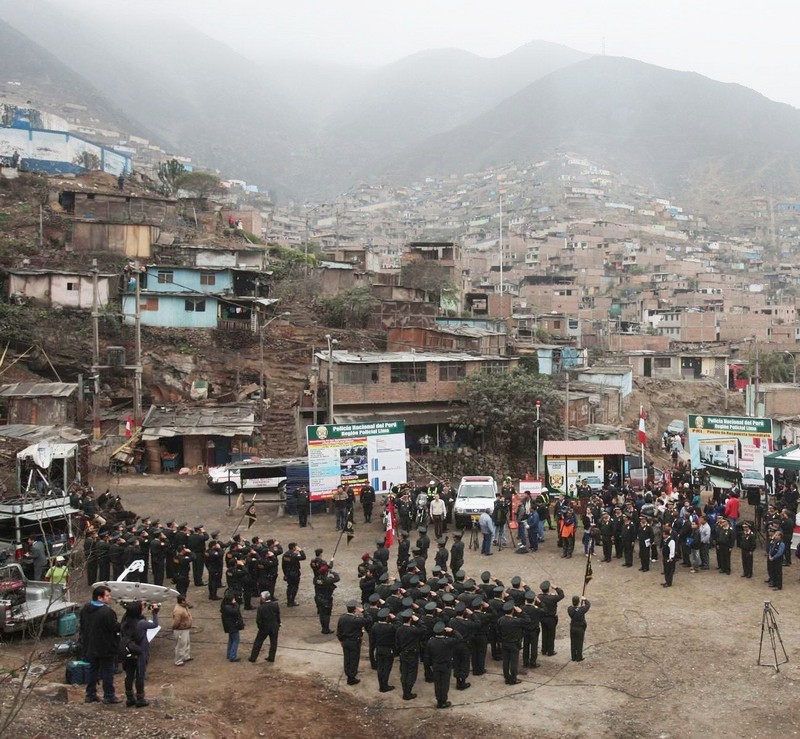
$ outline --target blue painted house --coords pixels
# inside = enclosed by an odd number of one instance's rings
[[[139,308],[142,326],[171,328],[216,328],[257,330],[259,310],[278,301],[261,296],[268,288],[259,272],[229,268],[203,268],[176,266],[149,265],[146,270],[138,275],[140,282],[140,295]],[[131,274],[122,298],[122,310],[125,323],[132,325],[135,321],[135,307],[136,273]]]

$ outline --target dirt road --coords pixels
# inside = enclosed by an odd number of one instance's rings
[[[468,550],[465,569],[476,578],[486,568],[507,584],[515,573],[536,587],[545,578],[562,586],[566,593],[556,640],[557,656],[540,658],[541,667],[523,676],[520,686],[505,686],[500,663],[489,661],[489,674],[471,679],[472,689],[452,692],[453,709],[436,712],[432,685],[417,682],[418,700],[403,703],[399,690],[379,695],[376,677],[362,658],[362,684],[349,688],[343,679],[341,651],[335,637],[320,634],[313,604],[310,569],[304,566],[298,609],[284,609],[277,663],[227,663],[217,604],[209,602],[204,588],[190,588],[196,627],[191,637],[194,661],[183,667],[173,666],[170,624],[154,641],[147,689],[155,705],[141,710],[83,705],[81,689],[71,687],[69,709],[34,701],[16,727],[16,736],[57,736],[52,717],[62,714],[72,736],[104,736],[100,722],[136,722],[149,728],[143,736],[240,736],[366,737],[389,731],[396,735],[421,737],[452,732],[451,721],[457,721],[457,736],[513,736],[529,730],[538,736],[659,737],[798,735],[800,714],[791,697],[799,679],[800,561],[785,569],[785,589],[779,593],[766,588],[764,557],[757,557],[755,578],[743,579],[737,549],[731,577],[712,569],[694,574],[679,565],[673,589],[661,588],[660,567],[647,573],[597,561],[586,595],[591,600],[584,663],[570,663],[566,606],[570,596],[581,591],[585,559],[562,559],[551,533],[538,554],[516,555],[509,547],[487,559]],[[231,535],[242,513],[227,515],[226,498],[209,493],[200,478],[124,477],[117,488],[128,508],[163,520],[174,517]],[[312,556],[317,545],[331,558],[337,537],[332,516],[315,516],[312,528],[300,529],[295,520],[261,508],[257,523],[246,534],[297,542]],[[356,538],[349,547],[342,543],[335,562],[343,580],[336,594],[335,615],[343,611],[344,601],[359,594],[355,572],[361,553],[374,550],[379,523],[361,524],[357,515]],[[772,601],[790,662],[779,669],[757,665],[764,601]],[[254,632],[254,612],[246,612],[241,653],[246,658]],[[12,643],[2,648],[5,667],[19,661],[23,645]],[[170,704],[159,697],[164,684],[172,684],[175,698]],[[763,655],[773,656],[767,632]],[[397,664],[391,682],[400,685]],[[86,598],[85,586],[76,592],[79,600]],[[61,680],[63,665],[51,674]],[[286,593],[279,579],[278,597]]]

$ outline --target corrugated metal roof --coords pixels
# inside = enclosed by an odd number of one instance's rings
[[[251,436],[254,431],[255,418],[252,406],[248,405],[179,407],[169,406],[152,406],[142,423],[143,439],[148,440],[190,435],[215,436]]]
[[[496,361],[509,362],[509,357],[487,355],[464,352],[446,352],[438,353],[421,351],[417,352],[370,352],[366,351],[355,353],[336,349],[333,353],[334,364],[367,364],[397,362],[402,363],[448,362],[467,361]],[[328,361],[328,351],[321,351],[316,354],[317,358],[324,361]]]
[[[62,397],[67,398],[77,391],[78,385],[75,383],[63,383],[59,382],[47,383],[19,382],[0,386],[0,397],[10,398],[27,397]]]
[[[37,442],[44,439],[56,440],[77,441],[87,438],[83,432],[70,426],[65,426],[22,424],[12,424],[0,427],[0,439],[16,439],[27,443]]]
[[[606,440],[556,441],[550,440],[543,442],[543,456],[567,457],[582,456],[626,455],[627,451],[624,440]]]

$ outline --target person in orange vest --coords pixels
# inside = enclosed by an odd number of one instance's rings
[[[563,544],[562,558],[571,558],[574,550],[575,541],[576,518],[571,502],[566,508],[564,515],[560,521],[560,534]]]

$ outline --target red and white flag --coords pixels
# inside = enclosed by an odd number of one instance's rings
[[[640,413],[638,431],[638,440],[641,445],[645,445],[647,441],[646,431],[645,424],[645,413],[642,406],[640,406]]]
[[[385,531],[385,545],[388,549],[392,547],[394,539],[395,515],[394,506],[394,502],[390,497],[384,519]]]

